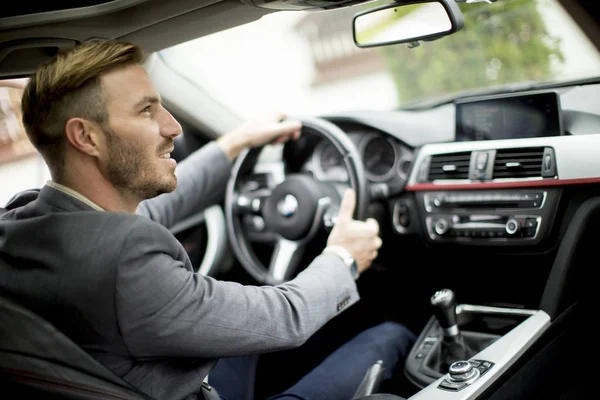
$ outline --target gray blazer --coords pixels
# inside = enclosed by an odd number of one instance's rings
[[[221,281],[195,273],[185,250],[168,228],[183,218],[221,200],[230,171],[230,161],[215,143],[209,143],[177,166],[178,186],[175,191],[141,203],[137,215],[117,212],[99,212],[77,199],[49,186],[17,196],[7,205],[8,211],[0,217],[0,255],[10,266],[0,270],[0,291],[4,291],[48,320],[116,374],[156,399],[185,399],[198,397],[203,380],[220,357],[254,354],[296,347],[337,314],[340,298],[345,309],[359,299],[356,286],[347,267],[334,255],[320,255],[293,280],[278,286],[244,286],[237,283]]]

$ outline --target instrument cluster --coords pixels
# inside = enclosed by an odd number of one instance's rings
[[[414,155],[413,150],[394,138],[383,133],[370,131],[354,131],[347,134],[356,145],[365,168],[366,179],[373,183],[392,183],[396,185],[400,182],[405,183],[413,161]],[[337,150],[333,144],[325,140],[321,140],[317,145],[307,168],[313,171],[316,178],[322,181],[343,182],[348,182],[348,173],[345,167],[341,153]]]

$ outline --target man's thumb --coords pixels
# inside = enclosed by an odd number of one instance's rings
[[[355,207],[356,201],[355,191],[352,189],[346,189],[343,196],[338,215],[338,220],[342,219],[349,220],[353,219],[353,215]]]

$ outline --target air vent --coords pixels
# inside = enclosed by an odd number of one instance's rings
[[[497,150],[494,163],[493,176],[494,179],[542,177],[542,163],[544,156],[544,147],[537,147],[535,148],[526,148],[504,149]]]
[[[460,152],[462,153],[441,154],[432,156],[431,162],[429,168],[428,180],[430,181],[446,179],[468,179],[469,175],[469,167],[471,155],[471,152]]]

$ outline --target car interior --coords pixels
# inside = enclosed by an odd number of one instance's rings
[[[283,389],[325,357],[328,351],[368,327],[383,321],[400,321],[418,336],[394,382],[380,382],[385,365],[373,364],[357,387],[354,399],[466,400],[471,399],[588,399],[596,390],[592,371],[595,349],[593,332],[596,247],[600,239],[597,229],[600,216],[600,69],[596,75],[572,80],[537,82],[472,91],[390,110],[356,109],[323,114],[297,115],[303,126],[299,140],[245,151],[235,159],[222,202],[172,227],[200,274],[251,285],[277,285],[292,279],[322,251],[337,214],[342,191],[349,186],[357,191],[356,219],[376,218],[383,244],[373,266],[356,281],[362,300],[326,324],[317,334],[321,340],[311,351],[293,350],[265,355],[258,368],[255,398],[266,398]],[[304,13],[319,15],[342,10],[354,18],[346,27],[359,50],[396,45],[411,48],[439,45],[470,30],[469,7],[491,10],[510,0],[411,0],[373,4],[360,0],[74,0],[31,4],[16,2],[0,9],[0,79],[24,78],[58,52],[88,40],[118,39],[135,43],[151,54],[146,66],[167,108],[183,126],[172,157],[178,160],[232,129],[244,119],[173,68],[161,50],[254,21],[273,13]],[[0,292],[0,398],[151,399],[108,370],[41,317]],[[435,4],[445,25],[428,24],[425,32],[401,30],[389,36],[373,36],[371,19]],[[591,45],[592,51],[600,52],[600,17],[593,0],[543,0],[561,7]],[[301,215],[290,224],[288,212]],[[0,257],[0,270],[11,267]],[[240,58],[239,75],[246,73]],[[470,54],[456,53],[467,62]]]

